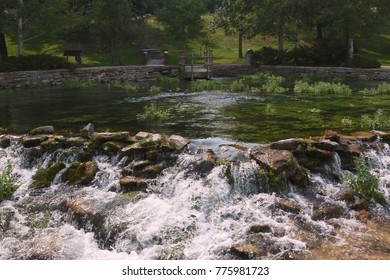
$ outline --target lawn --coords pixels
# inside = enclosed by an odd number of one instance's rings
[[[209,48],[213,50],[214,56],[214,63],[220,64],[237,63],[243,63],[244,59],[238,57],[238,34],[226,35],[222,29],[218,29],[214,32],[207,34],[197,41],[191,40],[186,42],[175,40],[167,35],[162,26],[151,17],[144,24],[140,24],[135,27],[136,38],[130,43],[126,43],[123,47],[123,64],[128,65],[142,65],[142,48],[154,48],[169,51],[169,64],[178,64],[179,50],[186,50],[188,55],[193,51],[196,56],[201,55],[206,48],[206,41]],[[84,66],[92,66],[119,65],[116,57],[113,62],[110,53],[102,51],[96,44],[84,44],[60,41],[53,41],[46,37],[42,36],[25,42],[25,54],[48,53],[54,55],[62,56],[64,49],[82,49],[82,58]],[[360,39],[358,42],[361,52],[365,57],[378,60],[383,65],[390,65],[390,35],[372,35],[368,38]],[[243,39],[243,48],[244,54],[249,49],[257,50],[264,46],[268,46],[277,47],[277,39],[258,36],[252,39]],[[7,36],[7,43],[9,55],[17,55],[17,42]],[[285,42],[286,48],[292,48],[292,42]],[[75,63],[74,58],[68,59]],[[115,53],[115,58],[118,51],[116,48]],[[301,43],[306,44],[303,40]]]

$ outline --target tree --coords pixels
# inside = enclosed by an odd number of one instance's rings
[[[355,50],[355,39],[365,33],[375,33],[381,25],[382,26],[389,18],[389,6],[387,0],[346,0],[342,1],[334,0],[327,0],[325,8],[323,12],[323,17],[328,19],[327,29],[339,38],[343,38],[345,42],[345,45],[348,51],[348,59],[352,61]]]
[[[112,63],[114,63],[115,51],[115,45],[118,49],[118,62],[121,66],[123,63],[122,50],[123,42],[127,40],[132,32],[132,24],[135,16],[133,10],[133,5],[131,0],[112,0],[110,1],[102,0],[91,1],[90,12],[91,14],[87,17],[91,18],[91,29],[94,29],[102,43],[105,43],[109,45],[112,59]]]
[[[205,10],[205,6],[203,1],[195,0],[162,0],[162,8],[157,11],[157,20],[163,23],[169,35],[176,39],[186,40],[188,39],[197,38],[201,33],[203,25],[203,21],[201,17]]]
[[[255,35],[252,28],[254,24],[253,19],[253,6],[248,5],[248,1],[242,0],[221,0],[214,14],[214,19],[218,27],[222,27],[225,31],[226,34],[231,34],[237,32],[239,37],[238,50],[238,55],[241,59],[243,56],[243,46],[242,41],[244,36],[250,38]]]

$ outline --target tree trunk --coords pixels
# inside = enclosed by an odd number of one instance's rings
[[[294,49],[297,50],[299,45],[299,25],[297,22],[296,24],[295,36],[294,41]]]
[[[243,35],[241,31],[239,31],[239,40],[238,44],[239,44],[238,48],[238,52],[239,58],[243,58]]]
[[[114,41],[112,38],[111,43],[110,49],[111,55],[111,60],[113,66],[115,62],[115,58],[114,45]]]
[[[19,0],[19,5],[20,5],[19,9],[18,22],[18,56],[22,56],[24,51],[24,47],[23,30],[23,22],[22,11],[24,4],[23,0]]]
[[[6,44],[5,35],[4,33],[0,31],[0,61],[4,61],[8,56],[7,46]]]
[[[354,40],[352,36],[349,36],[348,41],[348,61],[351,62],[353,61],[354,53]]]
[[[323,40],[323,24],[321,23],[317,23],[319,24],[316,24],[317,35],[316,40],[321,41]]]
[[[278,49],[279,55],[283,55],[284,51],[284,29],[282,24],[281,23],[278,29]]]
[[[123,59],[122,46],[122,42],[120,41],[118,45],[118,63],[119,65],[123,65]]]

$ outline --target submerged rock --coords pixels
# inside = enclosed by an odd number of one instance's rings
[[[5,135],[0,135],[0,148],[3,148],[4,149],[10,146],[11,142],[11,140],[9,136]]]
[[[145,191],[147,187],[148,180],[141,178],[137,178],[132,176],[128,176],[121,179],[120,178],[120,182],[119,182],[123,192],[140,191]]]
[[[312,219],[315,220],[326,220],[334,218],[338,218],[342,216],[344,212],[344,210],[342,207],[335,205],[330,205],[326,206],[322,206],[319,208],[313,211]]]
[[[241,259],[252,259],[257,256],[260,255],[264,254],[263,250],[260,248],[251,244],[236,244],[231,247],[230,252],[234,255]]]
[[[284,211],[296,214],[299,214],[301,210],[300,207],[296,203],[286,199],[285,199],[280,198],[275,201],[275,206],[283,210]]]

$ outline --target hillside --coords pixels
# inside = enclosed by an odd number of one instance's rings
[[[197,54],[201,54],[206,48],[206,43],[214,52],[214,63],[222,64],[225,63],[243,63],[244,59],[238,57],[238,34],[226,35],[222,29],[217,29],[215,32],[207,33],[200,39],[196,41],[190,41],[186,44],[181,41],[174,40],[168,37],[162,26],[157,23],[152,16],[143,23],[139,24],[134,27],[134,39],[123,46],[123,64],[128,65],[142,65],[142,54],[141,49],[146,48],[154,48],[169,51],[169,64],[178,64],[178,54],[180,50],[194,51]],[[82,58],[84,66],[118,65],[116,57],[113,64],[110,53],[106,51],[96,43],[82,44],[76,42],[54,41],[42,36],[29,41],[25,42],[25,54],[45,53],[62,56],[64,49],[83,49]],[[378,60],[383,65],[390,66],[390,35],[382,34],[384,35],[372,35],[367,38],[361,38],[358,43],[360,51],[365,57]],[[276,39],[258,36],[252,39],[243,39],[243,50],[245,55],[246,50],[251,49],[257,50],[264,46],[271,46],[276,47]],[[7,37],[8,52],[11,57],[17,55],[17,43],[13,38]],[[292,42],[286,42],[286,48],[292,48]],[[307,42],[301,40],[300,44],[307,44]],[[70,62],[75,62],[71,58]],[[310,35],[306,35],[308,39]]]

